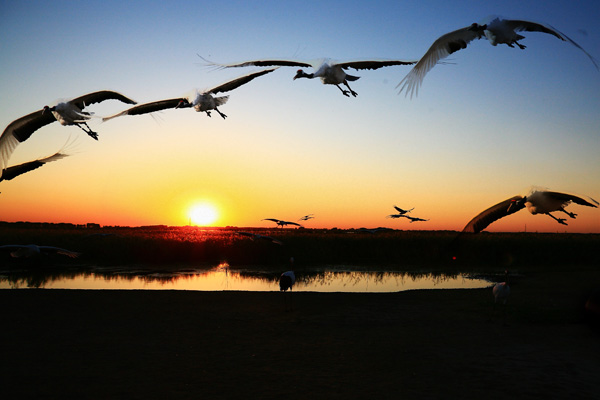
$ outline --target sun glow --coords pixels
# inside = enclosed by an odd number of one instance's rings
[[[216,207],[208,203],[194,204],[189,210],[188,215],[190,219],[190,223],[195,225],[204,226],[211,226],[217,220],[219,216]]]

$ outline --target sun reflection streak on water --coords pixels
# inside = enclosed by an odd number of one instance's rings
[[[0,288],[30,288],[35,287],[51,289],[81,289],[146,290],[236,291],[279,291],[278,274],[256,271],[231,270],[225,263],[210,270],[190,270],[175,272],[155,272],[140,270],[98,269],[94,271],[63,273],[54,276],[18,277],[4,275],[0,276]],[[298,273],[294,291],[319,292],[393,292],[418,289],[436,289],[481,288],[491,286],[488,281],[481,279],[474,279],[464,275],[445,275],[425,273],[413,274],[397,272],[349,271],[337,271],[325,270],[311,273]]]

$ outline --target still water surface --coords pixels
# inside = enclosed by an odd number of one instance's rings
[[[0,288],[93,289],[148,290],[249,291],[277,291],[279,274],[268,272],[241,270],[234,270],[222,265],[212,269],[188,269],[180,271],[160,272],[140,269],[135,271],[130,268],[96,268],[84,271],[50,271],[32,273],[23,271],[0,271]],[[482,288],[491,286],[490,281],[461,274],[448,275],[425,272],[393,272],[344,270],[337,269],[306,272],[296,272],[297,278],[293,291],[336,292],[393,292],[416,289],[437,289]]]

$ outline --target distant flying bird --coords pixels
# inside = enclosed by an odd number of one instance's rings
[[[7,180],[11,180],[16,177],[27,172],[34,170],[49,162],[55,161],[63,158],[68,156],[68,154],[63,153],[60,151],[51,156],[9,167],[3,170],[0,176],[0,181]]]
[[[414,222],[419,222],[424,221],[422,222],[429,221],[429,219],[424,219],[417,217],[413,217],[406,215],[402,215],[402,217],[409,219],[411,223]]]
[[[119,116],[128,115],[140,115],[173,108],[193,108],[198,112],[205,112],[210,117],[211,115],[210,110],[215,110],[224,120],[227,116],[218,110],[218,106],[225,104],[228,100],[229,96],[213,97],[213,94],[230,91],[239,87],[249,82],[258,77],[269,73],[275,70],[276,68],[259,71],[245,75],[204,91],[195,90],[193,94],[187,97],[183,97],[157,101],[138,105],[114,115],[103,118],[103,122]]]
[[[269,218],[265,219],[262,220],[266,220],[271,221],[276,223],[279,228],[279,226],[283,227],[287,225],[292,225],[300,227],[302,227],[303,226],[299,224],[294,222],[286,221],[273,218]]]
[[[307,215],[306,215],[300,218],[298,221],[306,221],[310,219],[313,219],[314,218],[314,214],[309,214]]]
[[[309,61],[300,61],[287,59],[255,60],[245,61],[237,63],[225,64],[219,64],[203,59],[211,65],[224,68],[255,66],[287,66],[309,68],[313,68],[314,73],[307,73],[299,69],[293,79],[304,78],[312,79],[315,78],[320,78],[323,84],[335,85],[347,97],[351,95],[356,97],[357,93],[350,88],[348,81],[354,81],[359,79],[359,77],[347,74],[344,70],[351,68],[357,70],[369,69],[373,70],[388,66],[405,65],[413,65],[418,61],[392,60],[360,60],[344,62],[338,62],[325,58]],[[343,89],[339,84],[344,84],[349,90]]]
[[[399,214],[405,214],[413,210],[414,208],[414,207],[410,209],[406,210],[403,209],[394,205],[393,207],[397,210]]]
[[[68,257],[73,258],[79,257],[81,253],[76,252],[56,247],[50,246],[40,246],[32,244],[28,245],[6,245],[0,246],[0,251],[9,251],[12,258],[30,258],[37,257],[41,255],[57,254],[64,255]]]
[[[235,233],[239,235],[249,237],[253,240],[257,239],[258,240],[262,240],[269,241],[275,244],[282,245],[283,245],[283,242],[269,236],[257,234],[249,232],[241,231],[236,231]]]
[[[551,26],[539,23],[521,20],[509,20],[495,17],[489,24],[482,24],[474,23],[469,26],[446,34],[437,38],[425,54],[398,85],[400,89],[399,94],[406,89],[406,95],[418,95],[418,91],[426,74],[442,59],[459,50],[465,49],[471,41],[485,37],[492,45],[505,44],[512,48],[516,45],[521,49],[527,47],[517,42],[525,37],[517,33],[523,31],[547,33],[570,43],[584,52],[590,59],[597,69],[599,68],[596,60],[579,45],[571,39]]]
[[[559,211],[565,213],[571,218],[575,218],[576,214],[567,211],[563,208],[573,202],[580,205],[597,208],[599,204],[596,200],[589,198],[589,201],[578,196],[570,194],[537,189],[533,189],[529,195],[525,196],[517,195],[501,202],[483,211],[473,218],[464,228],[462,232],[478,233],[495,221],[525,208],[533,215],[540,214],[546,214],[555,220],[560,224],[567,225],[565,218],[558,218],[551,214],[551,212]]]
[[[127,104],[136,104],[136,102],[121,94],[113,91],[99,91],[84,95],[69,101],[60,102],[56,105],[52,107],[46,106],[42,109],[29,114],[18,119],[10,123],[5,129],[0,137],[0,171],[5,169],[8,165],[8,161],[12,153],[18,145],[26,140],[37,130],[44,126],[56,121],[65,126],[72,125],[79,127],[91,137],[98,141],[98,134],[90,129],[86,122],[90,119],[92,114],[82,110],[90,104],[99,103],[108,100],[118,100]]]

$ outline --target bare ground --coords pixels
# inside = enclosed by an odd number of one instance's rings
[[[489,322],[492,309],[491,290],[429,290],[382,294],[322,293],[292,293],[293,310],[285,311],[283,293],[267,292],[100,291],[62,290],[0,290],[3,313],[0,341],[2,345],[0,398],[94,398],[162,399],[167,398],[316,398],[595,398],[600,392],[600,335],[583,321],[581,291],[565,290],[549,297],[538,296],[544,282],[521,282],[515,285],[505,327],[501,311]]]

